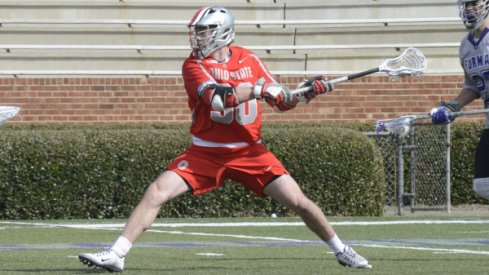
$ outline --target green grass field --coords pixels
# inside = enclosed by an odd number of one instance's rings
[[[373,266],[372,270],[352,270],[339,265],[331,251],[314,236],[299,220],[294,218],[226,219],[160,219],[135,245],[126,259],[124,274],[361,274],[489,274],[489,216],[459,217],[393,217],[373,218],[369,217],[347,218],[330,217],[330,220],[341,238],[370,261]],[[83,274],[106,273],[102,270],[89,268],[81,264],[76,257],[80,252],[96,252],[112,243],[120,233],[124,220],[57,220],[53,221],[0,221],[0,274]]]

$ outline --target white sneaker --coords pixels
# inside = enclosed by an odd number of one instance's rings
[[[90,267],[99,267],[104,269],[110,272],[122,272],[124,267],[124,257],[121,257],[111,250],[107,250],[97,253],[83,253],[78,256],[79,260],[84,264],[88,265]]]
[[[367,260],[360,255],[355,252],[350,246],[345,246],[343,252],[340,252],[336,254],[337,259],[340,265],[354,268],[365,269],[370,269],[371,267]]]

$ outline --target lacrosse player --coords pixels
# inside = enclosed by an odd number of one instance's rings
[[[320,76],[304,82],[300,86],[311,86],[312,90],[299,98],[291,94],[289,89],[277,83],[261,60],[249,50],[233,45],[235,33],[234,18],[227,9],[220,7],[206,7],[198,10],[189,23],[189,35],[192,52],[183,64],[182,73],[193,120],[190,130],[193,144],[173,161],[161,175],[149,186],[142,199],[129,218],[121,234],[110,249],[97,253],[84,253],[79,255],[79,259],[85,264],[103,268],[109,271],[123,271],[124,259],[134,243],[154,221],[164,203],[188,191],[195,195],[199,195],[217,188],[222,185],[225,179],[231,179],[240,183],[260,197],[268,196],[296,212],[310,229],[332,249],[341,265],[356,268],[371,268],[367,260],[341,241],[319,207],[305,196],[297,183],[276,157],[261,142],[261,108],[258,100],[264,99],[267,104],[280,111],[287,111],[295,108],[299,102],[312,100],[317,95],[329,92],[333,89],[333,85]]]
[[[463,107],[478,98],[482,98],[485,109],[489,108],[489,21],[487,18],[489,11],[489,0],[480,0],[474,1],[462,0],[458,0],[460,12],[460,16],[465,26],[469,32],[461,42],[460,47],[460,61],[465,74],[465,78],[462,89],[458,96],[454,99],[446,102],[442,102],[442,106],[431,109],[432,122],[436,124],[452,122],[455,118],[452,112],[458,112]],[[485,128],[482,134],[476,150],[473,186],[474,191],[482,197],[489,200],[489,115],[486,116]]]

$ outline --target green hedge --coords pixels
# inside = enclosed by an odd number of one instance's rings
[[[487,201],[478,196],[472,189],[473,183],[474,161],[477,144],[483,131],[483,127],[482,123],[456,123],[452,126],[451,137],[451,179],[452,185],[451,189],[452,195],[452,204],[464,204],[487,203]]]
[[[39,127],[12,127],[1,129],[0,138],[0,218],[7,219],[88,218],[126,218],[139,201],[148,185],[165,167],[169,162],[190,144],[187,126],[114,128],[103,126],[99,127],[53,127],[46,129]],[[311,126],[265,127],[263,136],[266,144],[282,161],[302,187],[305,193],[329,215],[382,215],[385,198],[385,188],[381,154],[377,147],[359,131],[334,127]],[[163,217],[207,217],[262,216],[274,213],[281,215],[292,215],[289,211],[269,199],[259,199],[252,193],[243,189],[239,184],[229,182],[220,189],[197,197],[186,194],[166,204],[159,213]]]

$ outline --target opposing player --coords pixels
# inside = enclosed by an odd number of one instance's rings
[[[319,207],[305,196],[296,182],[280,162],[261,142],[261,107],[256,99],[264,99],[271,106],[281,111],[291,110],[301,101],[311,100],[317,95],[331,91],[334,87],[322,78],[315,78],[301,84],[312,87],[312,91],[300,98],[293,96],[287,88],[277,83],[260,59],[253,53],[243,48],[231,45],[235,35],[234,18],[227,9],[220,7],[207,7],[199,9],[189,23],[192,53],[183,64],[182,73],[193,120],[190,130],[192,136],[193,144],[173,161],[167,168],[148,188],[142,200],[132,213],[119,237],[109,250],[98,253],[84,253],[79,255],[79,260],[86,264],[103,268],[109,271],[123,271],[124,259],[134,243],[155,220],[162,204],[188,191],[197,195],[216,189],[228,178],[240,183],[260,197],[269,196],[297,213],[309,228],[331,247],[341,265],[357,268],[370,268],[370,263],[341,241]]]
[[[466,105],[478,98],[482,99],[484,103],[484,108],[489,108],[489,27],[489,19],[487,19],[489,12],[489,0],[480,0],[474,1],[458,0],[461,19],[469,32],[461,42],[460,47],[460,61],[464,71],[465,77],[462,89],[457,97],[452,100],[442,103],[442,106],[432,109],[430,113],[432,117],[432,122],[436,124],[449,122],[455,119],[452,113],[458,111]],[[484,130],[479,141],[476,151],[473,187],[474,191],[482,197],[489,200],[489,115],[487,115]]]

